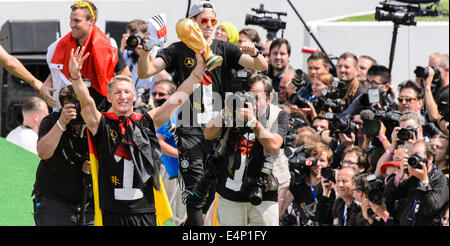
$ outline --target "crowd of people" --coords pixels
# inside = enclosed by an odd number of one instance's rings
[[[223,59],[222,64],[210,71],[203,57],[206,49],[197,53],[180,40],[164,47],[166,26],[162,15],[153,17],[153,21],[133,20],[128,24],[118,48],[96,25],[99,12],[92,1],[78,1],[71,5],[70,24],[71,32],[48,47],[47,60],[51,73],[45,82],[38,81],[7,54],[0,48],[2,65],[31,84],[46,101],[36,97],[25,100],[22,111],[25,121],[7,137],[17,139],[19,130],[35,136],[22,136],[41,159],[37,170],[33,198],[36,225],[93,225],[99,217],[102,225],[157,225],[154,193],[161,188],[159,176],[162,168],[178,182],[187,217],[182,226],[200,226],[205,224],[204,215],[211,207],[215,208],[217,223],[224,226],[264,225],[271,226],[448,226],[449,202],[449,105],[449,55],[441,52],[430,54],[427,66],[416,69],[416,79],[403,81],[394,89],[389,69],[369,56],[348,51],[338,57],[335,72],[328,54],[317,51],[308,56],[305,71],[290,65],[291,46],[288,40],[279,37],[263,43],[256,30],[249,28],[239,30],[230,22],[218,23],[214,3],[200,0],[191,6],[188,16],[199,28],[211,51]],[[93,153],[99,163],[91,163]],[[45,102],[54,109],[48,112]]]

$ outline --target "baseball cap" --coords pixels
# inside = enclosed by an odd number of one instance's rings
[[[381,173],[384,174],[386,173],[386,170],[388,166],[391,166],[400,168],[401,164],[400,162],[386,162],[382,164],[380,168]]]
[[[189,11],[189,18],[191,18],[201,13],[201,12],[212,11],[210,12],[215,12],[214,5],[209,1],[199,1],[201,2],[194,3],[191,7]]]

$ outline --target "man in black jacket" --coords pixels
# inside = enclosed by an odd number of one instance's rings
[[[420,226],[424,226],[439,225],[441,215],[445,209],[449,199],[449,189],[446,177],[441,171],[439,171],[433,163],[433,151],[429,144],[424,141],[420,140],[410,147],[409,152],[408,164],[403,162],[401,168],[407,167],[408,171],[412,176],[406,179],[394,175],[389,178],[384,193],[388,208],[397,200],[396,209],[388,209],[396,224],[403,226],[409,226],[413,225]],[[383,218],[387,221],[389,218]]]

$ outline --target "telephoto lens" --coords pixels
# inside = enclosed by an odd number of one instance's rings
[[[407,161],[409,166],[416,169],[422,169],[421,162],[425,163],[428,161],[419,153],[415,153],[409,157]]]

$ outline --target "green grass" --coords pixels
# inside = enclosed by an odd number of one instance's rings
[[[415,20],[420,22],[421,21],[449,21],[449,2],[450,0],[441,0],[439,4],[440,12],[443,13],[443,16],[433,17],[415,17]],[[369,15],[354,16],[337,20],[335,21],[340,22],[367,22],[376,21],[375,18],[375,14],[367,14]],[[421,7],[423,8],[428,5],[422,5]]]

